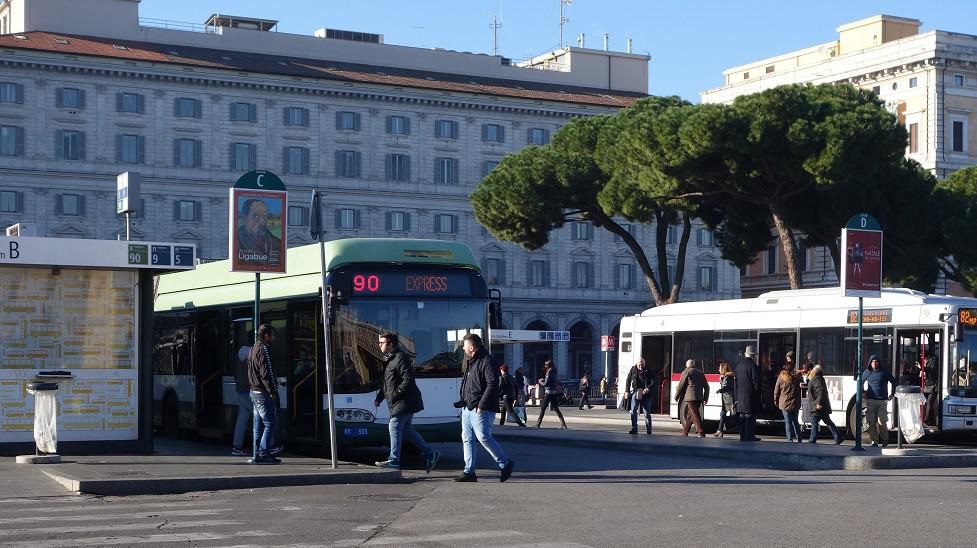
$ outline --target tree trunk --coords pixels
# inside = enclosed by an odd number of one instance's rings
[[[678,302],[680,297],[680,291],[684,283],[684,269],[688,243],[690,239],[692,228],[691,216],[687,213],[683,213],[683,231],[680,239],[676,261],[675,274],[675,279],[672,284],[668,302],[673,303]]]
[[[793,232],[784,220],[784,213],[782,204],[778,203],[771,203],[769,207],[774,225],[776,229],[781,243],[785,258],[789,283],[791,289],[799,289],[803,287],[803,283],[797,259],[796,244]]]
[[[643,249],[629,232],[622,227],[615,221],[600,210],[588,211],[588,213],[594,221],[601,226],[622,238],[635,257],[644,276],[647,284],[651,292],[655,305],[665,304],[663,300],[660,287],[656,279],[652,268]]]

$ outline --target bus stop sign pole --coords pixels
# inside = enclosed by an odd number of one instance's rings
[[[333,373],[330,336],[331,298],[331,289],[326,286],[325,267],[324,234],[323,225],[321,217],[320,198],[318,190],[313,190],[310,221],[311,237],[319,241],[320,256],[321,286],[320,290],[321,298],[324,351],[324,362],[326,370],[328,401],[328,418],[331,458],[331,468],[336,470],[338,457],[334,402]]]

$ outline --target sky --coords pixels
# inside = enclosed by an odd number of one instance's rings
[[[836,27],[879,13],[922,20],[921,32],[940,30],[977,35],[977,0],[697,0],[563,0],[563,44],[576,45],[577,36],[584,33],[586,47],[603,49],[603,33],[609,34],[609,50],[626,51],[628,37],[632,39],[632,52],[650,55],[649,94],[676,95],[698,104],[700,91],[721,86],[725,69],[837,39]],[[484,53],[494,52],[517,61],[555,49],[561,43],[561,0],[284,0],[277,2],[250,0],[141,0],[140,17],[202,24],[213,13],[279,20],[278,32],[309,35],[322,27],[382,34],[388,44]],[[493,22],[502,24],[493,30]]]

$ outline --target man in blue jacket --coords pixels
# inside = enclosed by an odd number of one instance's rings
[[[477,482],[475,463],[477,454],[476,439],[496,462],[501,471],[500,481],[505,482],[511,475],[515,462],[508,458],[492,435],[491,431],[498,405],[498,368],[493,365],[491,357],[485,349],[481,338],[475,334],[469,334],[464,337],[464,349],[467,359],[460,392],[460,400],[454,405],[461,409],[461,420],[464,461],[464,472],[454,481],[467,482]]]
[[[881,444],[883,448],[888,445],[889,434],[887,426],[887,406],[892,397],[887,387],[891,383],[893,392],[898,384],[894,376],[887,370],[882,367],[880,361],[876,355],[871,355],[869,359],[869,368],[862,372],[862,386],[866,393],[866,419],[869,430],[869,435],[872,441],[871,446],[876,447]]]

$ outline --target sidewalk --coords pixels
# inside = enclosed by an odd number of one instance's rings
[[[863,446],[863,452],[853,452],[854,440],[847,440],[841,445],[835,445],[827,433],[820,436],[818,444],[786,443],[782,429],[775,435],[761,435],[762,442],[741,443],[737,434],[728,434],[722,439],[712,437],[710,430],[706,438],[680,436],[681,426],[678,421],[662,415],[653,416],[653,436],[644,435],[643,418],[639,418],[639,435],[629,435],[630,416],[627,412],[596,406],[592,409],[561,408],[569,428],[560,431],[558,418],[548,409],[541,429],[533,428],[539,407],[527,407],[528,429],[511,426],[498,427],[492,431],[497,439],[524,443],[543,440],[548,444],[587,448],[623,450],[661,455],[742,461],[783,470],[856,470],[977,467],[977,448],[930,445],[916,446],[905,444],[901,451],[892,444],[886,449]]]
[[[48,465],[16,464],[13,458],[0,458],[0,486],[7,496],[55,496],[58,490],[63,496],[67,491],[105,495],[172,494],[196,491],[306,485],[397,483],[401,478],[400,470],[385,470],[353,463],[339,462],[335,471],[328,459],[288,456],[280,465],[249,465],[245,457],[229,456],[224,446],[156,438],[156,454],[133,455],[62,456],[62,463]]]

